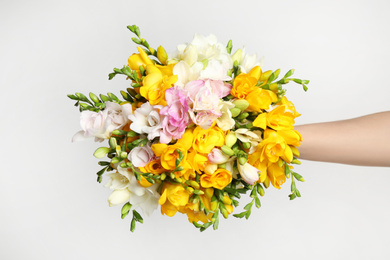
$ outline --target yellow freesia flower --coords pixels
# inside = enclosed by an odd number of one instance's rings
[[[253,125],[260,128],[265,129],[266,127],[267,126],[275,130],[289,130],[294,128],[293,124],[295,123],[294,116],[291,112],[287,111],[286,112],[287,106],[283,105],[277,107],[268,113],[263,113],[258,116],[253,122]]]
[[[276,132],[272,130],[266,129],[264,133],[264,139],[259,145],[254,153],[260,153],[260,158],[259,156],[260,161],[267,160],[272,163],[277,162],[281,157],[285,161],[289,163],[293,160],[293,154],[291,149],[283,137]]]
[[[266,110],[267,108],[268,110],[270,105],[278,100],[277,96],[273,91],[261,89],[263,88],[257,88],[248,94],[245,99],[249,102],[249,105],[247,109],[249,111],[255,112],[259,112],[263,109]]]
[[[133,70],[140,72],[139,71],[139,67],[142,66],[146,67],[146,66],[154,63],[152,61],[141,47],[137,47],[139,54],[135,54],[131,55],[128,59],[128,65],[132,71]]]
[[[255,68],[250,71],[254,70],[253,74],[249,73],[248,74],[242,73],[236,77],[233,83],[233,87],[231,91],[231,94],[239,99],[246,99],[247,95],[254,90],[258,88],[256,85],[258,81],[257,74]]]
[[[267,175],[268,177],[271,182],[271,183],[275,188],[280,189],[282,184],[286,181],[285,171],[284,167],[288,167],[289,166],[284,166],[280,167],[278,163],[273,163],[269,165],[268,164]]]
[[[168,182],[165,182],[162,189],[162,194],[159,200],[159,204],[161,205],[161,210],[162,214],[167,214],[165,215],[171,216],[175,215],[179,208],[185,206],[189,201],[190,193],[181,185],[172,184]]]
[[[160,174],[166,171],[166,169],[162,167],[160,159],[156,159],[151,161],[144,167],[139,167],[140,171],[144,173],[147,173]]]
[[[213,148],[216,147],[220,147],[224,145],[225,143],[225,135],[224,133],[219,127],[215,126],[211,127],[207,129],[203,129],[199,126],[198,126],[194,129],[193,133],[194,139],[193,143],[193,147],[197,152],[201,153],[206,154],[210,153]]]
[[[174,83],[178,80],[178,76],[172,74],[173,65],[163,66],[156,66],[151,64],[146,66],[147,76],[143,78],[142,87],[140,87],[140,94],[148,100],[151,105],[163,105],[163,106],[167,105],[165,98],[165,94],[166,90],[172,87]]]
[[[231,172],[225,169],[218,168],[212,175],[210,175],[206,173],[201,176],[200,181],[201,186],[205,188],[209,188],[212,187],[218,189],[222,189],[226,187],[232,180],[232,176]]]
[[[162,167],[167,170],[174,170],[176,167],[176,160],[179,156],[177,149],[178,149],[182,152],[184,156],[182,161],[180,165],[182,165],[185,163],[187,155],[187,151],[183,145],[179,143],[177,143],[173,145],[169,145],[157,143],[158,144],[154,144],[150,147],[156,156],[160,157]]]
[[[281,100],[278,104],[279,105],[285,105],[289,111],[290,110],[293,113],[294,117],[299,117],[301,114],[298,113],[295,108],[294,104],[290,101],[284,96],[283,96]]]

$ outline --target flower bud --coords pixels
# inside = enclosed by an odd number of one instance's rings
[[[249,113],[245,112],[243,113],[241,113],[237,118],[238,120],[242,120],[246,119],[249,115]]]
[[[205,191],[205,195],[209,198],[211,198],[213,196],[214,190],[213,188],[206,188]]]
[[[94,152],[94,156],[99,159],[100,159],[106,156],[110,150],[110,148],[105,147],[101,147],[99,148]]]
[[[300,165],[301,163],[298,159],[294,158],[291,163],[293,164],[297,164]]]
[[[157,49],[157,57],[162,64],[166,65],[168,57],[168,56],[165,50],[162,46],[159,46]]]
[[[134,137],[138,135],[137,133],[131,130],[127,133],[127,137]]]
[[[205,170],[204,168],[205,173],[212,175],[218,168],[218,165],[217,164],[209,163],[208,163],[205,168]]]
[[[109,139],[109,144],[111,148],[111,149],[115,149],[117,145],[117,141],[116,138],[112,137]]]
[[[263,183],[265,188],[268,188],[270,185],[270,181],[268,177],[267,176]]]
[[[249,104],[249,102],[247,100],[243,99],[240,99],[236,100],[232,103],[236,106],[234,107],[240,109],[240,111],[243,111],[248,108]]]
[[[120,161],[118,157],[115,157],[111,159],[111,163],[114,164],[121,162]]]
[[[238,161],[240,165],[244,165],[247,161],[248,160],[244,157],[240,157],[239,156]]]
[[[224,144],[221,148],[222,152],[227,155],[230,156],[231,156],[235,155],[234,151],[232,149],[225,145]]]
[[[237,138],[234,132],[230,132],[226,135],[225,142],[225,143],[227,147],[231,147],[237,142]]]
[[[224,218],[227,219],[229,214],[226,208],[222,207],[224,208],[221,208],[221,212]]]
[[[219,163],[218,168],[225,169],[226,169],[226,163],[222,163],[224,164],[220,164]]]
[[[237,49],[239,50],[235,50],[237,51],[231,56],[233,63],[236,62],[238,63],[236,64],[240,64],[243,52],[242,49]]]
[[[233,118],[238,116],[240,114],[241,110],[238,108],[233,108],[231,109],[230,110],[230,111],[232,115]]]
[[[211,200],[211,205],[210,203],[211,211],[213,211],[217,210],[218,206],[218,202],[216,198],[213,196]]]
[[[225,204],[230,205],[232,202],[229,196],[225,195],[224,196],[222,202]]]
[[[230,157],[222,152],[221,150],[217,148],[213,148],[209,154],[208,153],[208,158],[209,162],[213,163],[214,164],[222,164],[228,161]]]
[[[253,166],[248,163],[246,163],[243,165],[239,163],[237,166],[241,176],[247,184],[254,185],[256,181],[260,180],[259,179],[259,176],[260,170],[259,170]],[[239,158],[243,158],[245,157],[241,157]]]
[[[199,189],[200,188],[199,183],[198,183],[195,181],[189,181],[189,184],[193,187],[197,189]]]
[[[244,149],[249,149],[251,147],[251,143],[249,142],[245,142],[243,143],[242,144]]]

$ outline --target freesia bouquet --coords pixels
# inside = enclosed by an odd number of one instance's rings
[[[100,183],[105,172],[108,180],[105,186],[113,190],[108,200],[110,206],[123,205],[121,212],[123,218],[132,213],[131,228],[133,232],[136,222],[144,222],[137,209],[142,209],[143,214],[149,215],[160,206],[162,215],[173,216],[178,212],[188,215],[189,221],[202,231],[211,226],[217,230],[220,214],[226,219],[238,205],[242,194],[249,193],[252,199],[242,211],[232,215],[239,218],[249,218],[253,205],[260,207],[260,196],[264,196],[264,189],[272,185],[279,190],[288,177],[292,181],[290,199],[301,197],[294,181],[303,181],[303,177],[293,171],[292,164],[299,164],[297,148],[302,140],[301,135],[294,128],[294,119],[300,115],[295,109],[293,103],[286,98],[283,85],[291,81],[302,85],[306,92],[308,81],[292,78],[293,70],[288,71],[283,77],[278,79],[280,70],[263,72],[261,62],[256,55],[250,55],[240,48],[232,54],[232,40],[226,46],[218,42],[214,35],[206,36],[196,35],[191,43],[178,45],[176,52],[169,55],[161,45],[156,51],[141,37],[139,28],[134,25],[127,28],[136,36],[131,40],[138,45],[138,53],[131,55],[128,60],[128,64],[108,75],[110,80],[118,74],[124,75],[130,84],[126,91],[121,91],[121,99],[111,93],[104,95],[89,94],[89,98],[80,93],[67,96],[75,101],[81,112],[81,130],[73,136],[73,141],[94,137],[96,142],[108,141],[108,145],[98,148],[93,155],[97,158],[109,158],[98,162],[103,167],[97,174]]]

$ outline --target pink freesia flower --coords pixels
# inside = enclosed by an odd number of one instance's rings
[[[72,141],[77,141],[84,140],[91,137],[95,137],[95,141],[101,142],[105,139],[111,138],[110,137],[112,130],[120,129],[124,126],[129,122],[128,117],[132,112],[131,104],[127,103],[122,105],[112,102],[106,102],[106,108],[102,111],[97,112],[89,111],[85,111],[81,112],[80,119],[80,123],[83,130],[79,131],[73,136]]]
[[[160,110],[160,114],[164,116],[162,123],[162,131],[160,137],[160,143],[169,143],[173,139],[180,139],[185,131],[187,126],[190,121],[190,118],[188,113],[189,109],[189,104],[190,100],[187,96],[187,94],[184,90],[177,87],[172,87],[166,91],[165,95],[167,103],[167,106],[166,106]]]

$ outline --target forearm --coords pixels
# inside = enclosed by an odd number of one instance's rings
[[[300,158],[309,160],[369,166],[390,166],[390,112],[383,112],[352,119],[332,122],[312,124],[297,126],[296,129],[302,134],[303,140],[299,150],[301,154]]]

